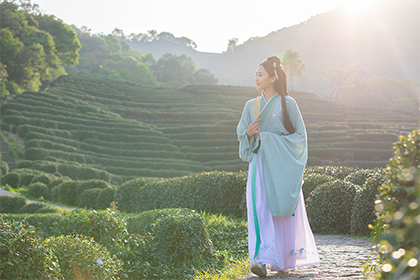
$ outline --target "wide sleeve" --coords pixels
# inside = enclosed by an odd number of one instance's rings
[[[264,132],[260,132],[262,144],[261,148],[263,164],[263,173],[266,190],[271,213],[275,216],[289,216],[293,214],[299,201],[299,197],[303,181],[303,172],[306,165],[308,152],[307,147],[306,129],[299,109],[296,103],[293,99],[289,99],[289,103],[287,107],[291,121],[295,129],[295,133],[289,135],[281,123],[279,129],[280,133]]]
[[[252,147],[254,147],[256,139],[255,135],[249,139],[246,132],[250,124],[252,123],[251,114],[250,112],[253,112],[253,106],[252,99],[245,104],[242,115],[237,127],[237,135],[239,143],[239,156],[242,160],[247,162],[251,162],[253,157],[252,152]]]

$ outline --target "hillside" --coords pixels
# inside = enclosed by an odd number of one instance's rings
[[[63,76],[51,83],[47,92],[29,92],[9,98],[1,108],[4,130],[11,129],[25,139],[25,161],[20,162],[18,167],[37,169],[52,173],[56,172],[74,179],[100,178],[117,184],[134,177],[174,177],[196,172],[216,170],[235,171],[247,169],[247,164],[238,158],[238,144],[235,131],[243,106],[247,100],[256,96],[258,92],[252,87],[201,85],[178,88],[157,88],[116,80],[70,75]],[[365,167],[385,166],[392,153],[390,149],[400,134],[406,134],[417,127],[417,117],[406,113],[338,104],[322,100],[314,94],[305,92],[292,92],[292,96],[297,100],[307,126],[309,145],[309,165],[343,165]]]
[[[164,53],[185,54],[194,59],[199,67],[206,68],[216,76],[221,84],[253,86],[253,76],[257,65],[265,58],[272,55],[282,55],[288,48],[299,52],[307,67],[303,76],[299,78],[298,89],[317,93],[320,97],[327,97],[329,90],[329,83],[322,78],[322,69],[338,65],[344,66],[357,62],[362,62],[364,66],[359,76],[366,79],[383,76],[401,79],[411,78],[419,82],[420,74],[419,70],[420,50],[419,44],[420,38],[420,3],[416,0],[383,0],[376,2],[372,9],[351,14],[337,8],[325,13],[317,15],[297,25],[280,29],[262,37],[252,38],[235,48],[233,52],[227,52],[220,54],[198,52],[188,47],[168,42],[139,42],[127,40],[128,45],[142,53],[155,52],[156,58]]]

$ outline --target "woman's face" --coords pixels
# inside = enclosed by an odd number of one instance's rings
[[[275,77],[270,77],[268,73],[262,65],[257,68],[255,76],[255,80],[257,89],[258,90],[260,91],[268,88],[272,86],[275,80]]]

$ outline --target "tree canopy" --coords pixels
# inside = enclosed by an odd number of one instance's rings
[[[52,15],[44,15],[39,12],[36,5],[31,6],[29,2],[21,1],[21,5],[16,4],[15,1],[5,1],[0,4],[0,40],[1,54],[0,58],[1,66],[1,97],[9,94],[19,93],[25,90],[38,90],[41,85],[65,73],[63,65],[74,65],[78,63],[78,51],[81,46],[73,29],[61,20]]]

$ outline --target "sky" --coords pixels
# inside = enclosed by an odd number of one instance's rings
[[[149,30],[172,33],[176,37],[186,37],[197,43],[197,51],[219,53],[226,51],[229,39],[238,38],[238,45],[253,37],[263,37],[274,31],[301,23],[318,14],[326,12],[338,6],[345,8],[350,12],[359,9],[373,0],[259,0],[147,0],[32,0],[32,4],[38,4],[43,13],[54,15],[69,25],[73,24],[79,28],[83,26],[90,28],[92,33],[100,33],[109,34],[116,28],[123,30],[124,34],[128,35],[132,33],[145,33]]]

